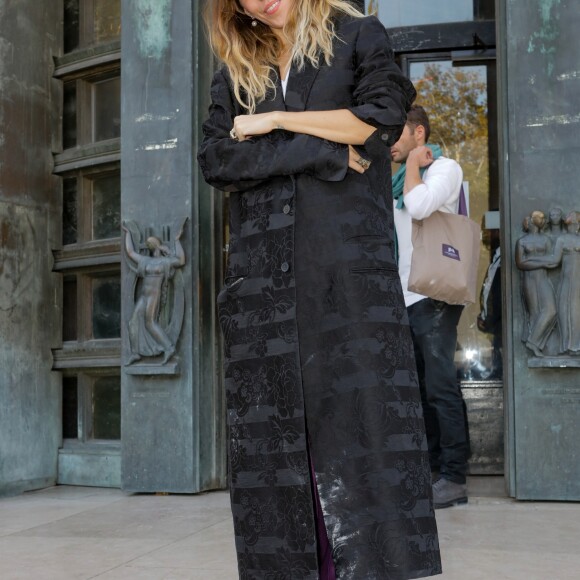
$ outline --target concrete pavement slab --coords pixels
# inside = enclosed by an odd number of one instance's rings
[[[237,580],[237,573],[229,495],[224,491],[191,496],[175,495],[127,495],[120,491],[60,486],[0,501],[0,580],[220,580]],[[502,482],[489,480],[477,483],[472,480],[468,505],[437,511],[444,571],[441,580],[575,580],[579,577],[580,503],[517,502],[502,496]]]

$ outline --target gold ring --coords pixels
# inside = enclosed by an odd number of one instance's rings
[[[239,138],[234,128],[232,128],[230,132],[230,136],[232,139],[237,141]]]

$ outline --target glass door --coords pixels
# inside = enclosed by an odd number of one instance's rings
[[[493,51],[425,54],[402,56],[402,65],[417,89],[418,95],[416,102],[424,107],[429,115],[431,124],[431,142],[441,145],[444,155],[459,162],[463,169],[465,189],[470,217],[482,226],[478,280],[481,296],[479,302],[465,308],[459,326],[456,356],[457,376],[461,383],[467,407],[473,453],[470,468],[472,474],[492,474],[503,473],[503,397],[501,285],[500,279],[499,196],[495,55]]]

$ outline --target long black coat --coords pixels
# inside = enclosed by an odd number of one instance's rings
[[[230,192],[230,249],[225,285],[217,300],[226,346],[226,376],[231,494],[240,577],[245,580],[318,579],[316,534],[308,459],[310,450],[338,579],[408,579],[440,573],[438,540],[431,500],[430,473],[412,344],[394,256],[389,147],[399,138],[415,90],[396,68],[386,31],[375,17],[355,18],[340,18],[333,66],[291,68],[285,102],[280,87],[258,106],[257,112],[347,109],[377,129],[359,152],[373,163],[364,176],[348,169],[348,147],[306,135],[279,131],[239,143],[228,137],[235,115],[240,114],[226,70],[217,71],[212,88],[212,103],[198,159],[207,182]]]

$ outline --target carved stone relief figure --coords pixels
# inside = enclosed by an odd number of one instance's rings
[[[550,239],[542,232],[545,225],[545,214],[540,211],[535,211],[523,220],[523,230],[527,233],[516,242],[516,266],[523,271],[522,282],[523,297],[527,312],[527,318],[522,338],[527,347],[534,352],[535,356],[541,357],[549,337],[555,326],[557,318],[556,296],[546,268],[548,263],[540,260],[550,254],[551,246]]]
[[[170,238],[171,233],[165,228],[165,239],[155,235],[143,236],[134,222],[124,222],[122,226],[125,233],[125,251],[134,280],[132,287],[133,310],[128,323],[128,330],[130,355],[124,366],[132,365],[144,358],[161,357],[150,362],[163,366],[173,357],[183,320],[184,308],[184,288],[180,278],[176,284],[176,270],[185,265],[185,255],[180,240],[186,219],[175,224],[173,242]]]
[[[561,279],[558,291],[558,318],[560,333],[560,354],[567,354],[576,355],[580,354],[580,244],[579,225],[579,213],[574,211],[568,214],[564,221],[566,232],[559,236],[555,243],[553,254],[544,258],[535,260],[535,262],[547,268],[555,268],[561,265]]]
[[[545,215],[537,210],[524,220],[524,230],[528,232],[516,244],[516,264],[523,272],[522,279],[523,293],[528,319],[522,338],[528,348],[539,358],[528,362],[529,366],[552,366],[557,367],[580,366],[580,212],[572,211],[562,220],[563,211],[555,206],[549,212],[549,225],[545,229]],[[546,344],[555,327],[557,330],[546,348]],[[552,280],[557,284],[557,293],[555,297]]]
[[[548,218],[549,218],[547,234],[548,234],[554,244],[557,237],[564,233],[563,226],[563,210],[559,207],[554,207],[550,209]]]
[[[580,245],[579,226],[579,212],[570,212],[564,222],[566,226],[567,233],[558,238],[554,251],[554,257],[555,263],[562,263],[562,279],[559,291],[559,317],[561,333],[561,352],[576,355],[580,354]]]

